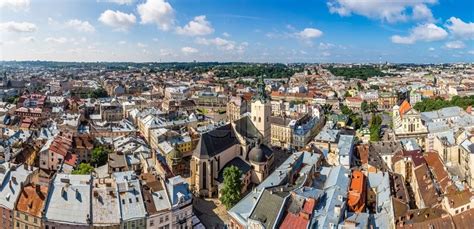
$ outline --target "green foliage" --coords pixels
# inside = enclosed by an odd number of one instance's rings
[[[96,166],[101,166],[106,164],[108,160],[108,155],[110,152],[111,151],[107,148],[103,146],[98,146],[93,148],[91,158],[91,163]]]
[[[351,97],[351,93],[350,95],[349,91],[346,91],[344,95],[345,98],[350,97]]]
[[[381,88],[377,85],[370,85],[370,89],[374,90],[378,90]]]
[[[369,106],[366,100],[364,100],[361,104],[361,109],[363,112],[367,112],[369,110]]]
[[[343,67],[337,67],[331,66],[327,68],[333,75],[337,76],[341,76],[347,79],[355,78],[358,79],[366,80],[371,77],[380,76],[385,76],[389,74],[383,72],[376,68],[372,66],[365,66]]]
[[[5,101],[12,104],[16,104],[18,101],[19,97],[17,96],[13,96],[6,98]]]
[[[342,105],[341,108],[341,110],[342,114],[347,115],[348,115],[352,114],[352,110],[348,107],[346,105]]]
[[[425,112],[429,111],[438,110],[446,107],[457,106],[462,108],[465,109],[469,106],[470,106],[474,105],[474,95],[463,97],[455,96],[450,100],[445,100],[442,98],[426,99],[415,104],[414,109],[421,112]]]
[[[372,113],[374,113],[378,111],[378,102],[371,102],[368,107],[368,110]]]
[[[379,141],[381,137],[380,135],[382,122],[382,117],[379,115],[373,114],[369,124],[370,136],[370,140],[373,141]]]
[[[99,89],[96,89],[88,93],[88,97],[91,98],[103,98],[108,97],[107,91],[106,90],[102,88],[97,88]]]
[[[357,130],[361,128],[363,124],[363,120],[361,116],[356,113],[353,112],[350,108],[345,105],[342,105],[341,107],[341,111],[344,115],[348,115],[349,117],[349,121],[354,129],[355,130]]]
[[[242,175],[240,170],[235,166],[230,166],[224,170],[224,182],[223,187],[221,191],[222,195],[221,194],[220,200],[224,205],[227,209],[229,209],[235,205],[241,198],[241,188],[242,184],[241,177]]]
[[[291,68],[286,65],[282,64],[241,64],[237,65],[236,63],[232,65],[227,65],[217,66],[212,69],[217,77],[229,77],[233,78],[242,77],[251,77],[265,75],[266,78],[287,78],[291,77],[294,73],[302,71],[298,68]]]
[[[72,174],[83,175],[91,174],[94,169],[90,164],[86,163],[81,163],[76,169],[72,171]]]
[[[327,115],[331,113],[332,111],[332,105],[329,104],[325,104],[321,106],[321,110],[323,111],[323,114]]]

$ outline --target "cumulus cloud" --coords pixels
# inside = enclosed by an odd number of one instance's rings
[[[35,32],[37,29],[36,25],[28,22],[20,22],[10,21],[8,22],[0,23],[0,30],[3,31],[9,32],[24,33]]]
[[[0,8],[4,8],[9,9],[16,11],[24,10],[28,10],[30,5],[30,0],[0,0]]]
[[[95,28],[87,21],[82,21],[77,19],[73,19],[68,21],[67,20],[66,25],[69,27],[73,28],[78,31],[81,32],[94,32],[95,30]]]
[[[181,50],[184,54],[190,54],[197,53],[198,51],[198,49],[191,47],[182,47]]]
[[[445,48],[452,49],[461,49],[465,47],[465,46],[464,42],[457,40],[458,41],[454,41],[446,42],[445,44]]]
[[[469,22],[467,23],[458,18],[454,17],[451,17],[451,18],[447,20],[447,24],[446,26],[449,30],[451,33],[460,38],[465,39],[474,39],[474,22]]]
[[[106,10],[100,16],[98,20],[104,24],[108,26],[116,28],[118,30],[128,30],[128,28],[135,24],[136,20],[136,19],[135,15],[131,14],[127,14],[120,11]]]
[[[317,29],[313,28],[305,28],[305,29],[299,32],[295,33],[296,36],[302,39],[307,40],[317,38],[321,36],[322,36],[323,32]]]
[[[214,32],[214,30],[210,22],[206,20],[206,16],[204,15],[199,15],[201,16],[196,16],[193,20],[183,27],[177,27],[176,32],[181,35],[192,36],[201,36],[210,34]]]
[[[146,2],[138,5],[137,10],[141,18],[141,24],[157,24],[158,28],[162,30],[167,31],[173,27],[174,23],[174,10],[170,4],[164,0],[146,0]]]
[[[391,41],[394,43],[401,44],[413,44],[417,41],[436,41],[445,39],[448,35],[448,33],[442,28],[432,23],[427,23],[425,24],[421,24],[417,26],[411,30],[408,36],[405,36],[395,35],[391,37]]]
[[[218,37],[212,39],[198,38],[196,41],[196,43],[203,45],[213,45],[219,48],[219,49],[228,50],[233,50],[235,47],[235,42],[230,40],[225,39]]]
[[[366,0],[362,1],[358,0],[328,0],[327,5],[331,13],[339,14],[341,16],[349,16],[353,14],[361,15],[369,18],[381,20],[389,22],[405,21],[409,19],[422,20],[432,20],[432,15],[431,10],[426,6],[437,3],[437,0],[406,0],[402,1],[398,0]]]
[[[68,39],[64,37],[47,37],[45,40],[45,42],[52,43],[60,44],[64,44],[68,42]]]

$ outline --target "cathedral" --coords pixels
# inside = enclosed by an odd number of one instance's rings
[[[267,145],[270,135],[270,124],[269,120],[271,113],[271,107],[269,99],[265,91],[265,85],[261,77],[258,82],[258,89],[257,93],[252,100],[250,115],[245,115],[239,119],[219,126],[201,134],[197,145],[193,153],[191,161],[191,188],[194,193],[200,196],[212,197],[219,195],[219,188],[223,181],[223,171],[230,166],[236,166],[242,173],[242,193],[246,191],[248,186],[252,183],[257,185],[264,180],[268,175],[274,159],[272,149]]]

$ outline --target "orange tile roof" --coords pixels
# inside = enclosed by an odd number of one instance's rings
[[[305,199],[305,201],[301,210],[298,214],[295,214],[291,212],[288,212],[279,228],[282,229],[306,229],[309,223],[311,216],[312,212],[314,209],[316,204],[316,200],[311,198],[307,198],[309,199]]]
[[[411,107],[410,103],[406,100],[404,100],[404,102],[400,105],[399,112],[401,117],[407,112],[411,109]]]
[[[48,188],[45,186],[39,186],[39,194],[36,190],[36,187],[32,185],[27,185],[29,186],[24,187],[22,191],[18,200],[16,208],[17,210],[28,214],[37,217],[41,217],[41,212],[42,212],[45,201],[48,194]]]
[[[364,175],[361,171],[355,170],[352,173],[352,178],[350,187],[348,195],[348,206],[351,211],[358,212],[363,212],[365,207],[365,177]]]

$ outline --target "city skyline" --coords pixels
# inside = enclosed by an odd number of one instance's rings
[[[204,61],[275,62],[291,63],[296,62],[366,62],[425,63],[474,62],[474,25],[473,2],[465,0],[461,1],[425,0],[387,1],[366,0],[362,3],[354,0],[337,0],[302,2],[286,1],[176,1],[154,0],[121,0],[55,1],[5,0],[0,3],[0,60],[102,61],[160,62],[183,61]]]

